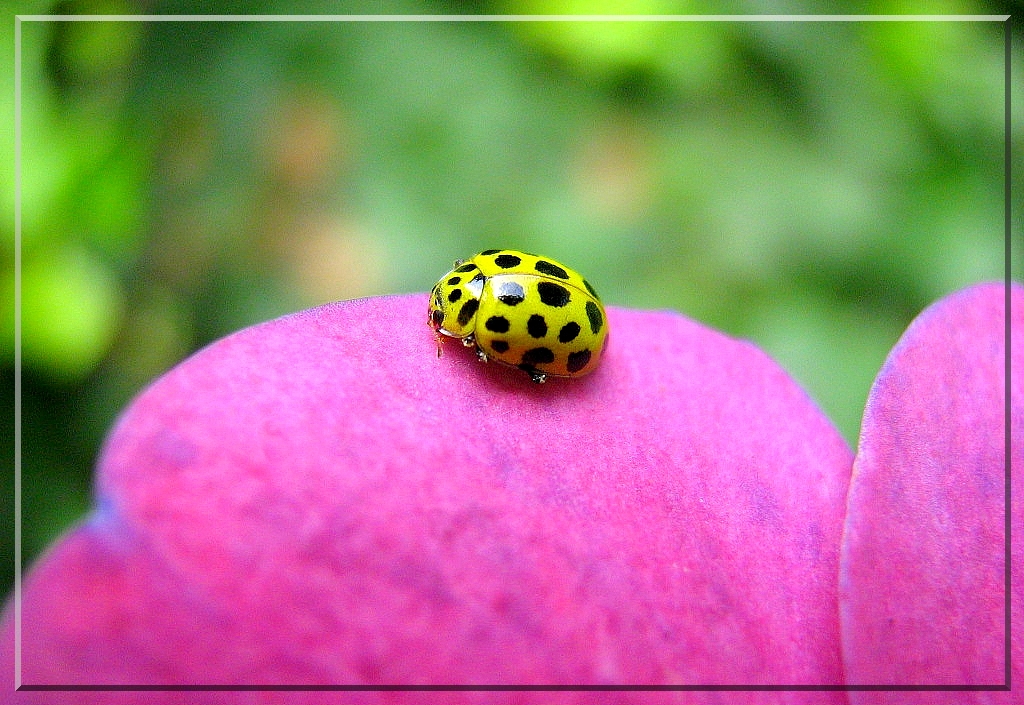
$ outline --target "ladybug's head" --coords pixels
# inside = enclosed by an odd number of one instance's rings
[[[473,334],[475,330],[476,315],[484,285],[484,277],[475,264],[468,262],[460,264],[438,281],[431,293],[428,315],[428,323],[437,333],[461,339]]]

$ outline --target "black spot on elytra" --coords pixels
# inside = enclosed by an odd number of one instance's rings
[[[571,373],[577,372],[587,366],[591,358],[591,351],[586,349],[580,351],[571,353],[568,356],[566,368]]]
[[[600,298],[595,290],[592,286],[588,281],[584,279],[583,283],[588,292],[595,298],[598,299]]]
[[[509,269],[517,266],[523,261],[519,256],[507,254],[503,254],[496,257],[494,261],[497,266],[503,269]]]
[[[477,269],[477,266],[471,262],[467,262],[457,267],[453,270],[454,272],[463,273],[475,270]]]
[[[461,278],[457,276],[453,276],[446,281],[447,285],[452,286],[459,284],[461,280]]]
[[[536,314],[532,314],[527,323],[527,332],[534,338],[542,338],[547,334],[548,326],[543,316]]]
[[[524,352],[520,362],[524,365],[534,365],[554,362],[555,357],[553,351],[545,347],[533,348]]]
[[[535,270],[543,274],[566,280],[570,278],[565,269],[553,263],[543,260],[538,260],[534,265]]]
[[[448,298],[448,302],[453,303],[457,302],[462,296],[462,289],[455,289],[450,292]]]
[[[480,255],[492,255],[497,253],[501,251],[502,250],[496,249],[490,249],[481,252]]]
[[[479,300],[471,298],[464,303],[460,309],[457,319],[460,326],[466,326],[476,313],[479,306]]]
[[[509,306],[514,306],[522,302],[525,297],[525,291],[519,283],[508,281],[500,283],[496,288],[496,295],[499,301]]]
[[[559,330],[558,340],[563,343],[568,343],[575,339],[580,334],[581,329],[578,323],[572,321],[566,324]]]
[[[495,340],[490,343],[490,347],[497,353],[506,353],[509,349],[509,343],[504,340]]]
[[[559,284],[553,282],[543,281],[538,284],[538,293],[542,302],[548,306],[557,307],[564,307],[570,302],[570,294],[567,288]]]
[[[485,323],[486,330],[498,333],[504,333],[508,332],[510,325],[509,320],[501,316],[490,316]]]
[[[588,301],[585,307],[590,326],[593,333],[596,334],[602,329],[604,319],[599,306],[592,301]]]

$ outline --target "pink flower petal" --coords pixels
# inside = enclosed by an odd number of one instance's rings
[[[887,360],[870,394],[851,486],[841,576],[843,635],[847,678],[851,684],[982,685],[1005,683],[1005,462],[1006,318],[1005,289],[1001,283],[974,287],[944,299],[927,310],[913,323]],[[1024,288],[1012,287],[1012,472],[1024,469],[1024,364]],[[1010,693],[851,693],[852,702],[1023,703],[1020,691],[1011,698]],[[1024,494],[1018,481],[1013,487],[1013,559],[1018,566],[1024,559],[1021,538]],[[1024,682],[1024,638],[1013,643],[1014,683]],[[1012,597],[1014,620],[1022,625],[1020,584],[1016,581]]]
[[[247,329],[205,349],[160,379],[135,401],[113,431],[99,465],[97,512],[33,570],[24,595],[24,679],[28,683],[699,684],[836,684],[842,680],[837,611],[838,553],[851,453],[832,425],[785,373],[754,346],[725,337],[674,314],[608,309],[612,336],[601,367],[588,378],[533,385],[521,371],[477,362],[471,351],[449,341],[440,360],[425,318],[425,295],[363,299],[329,305]],[[706,702],[720,693],[537,694],[533,702]],[[842,693],[727,694],[728,702],[844,702]],[[444,702],[523,702],[522,694],[446,693]],[[367,702],[389,702],[403,694],[370,693]],[[2,659],[10,664],[10,615]]]

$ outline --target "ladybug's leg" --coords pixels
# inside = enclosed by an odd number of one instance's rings
[[[475,347],[477,356],[480,362],[487,362],[489,358],[479,345],[477,345],[474,334],[471,334],[461,339],[462,343],[465,347]]]
[[[531,379],[534,383],[541,384],[545,383],[548,375],[529,365],[521,365],[519,368],[528,373]]]
[[[427,322],[430,327],[434,330],[437,343],[437,357],[440,358],[442,354],[442,335],[441,331],[444,321],[444,314],[442,310],[438,308],[436,309],[431,309],[429,313]]]

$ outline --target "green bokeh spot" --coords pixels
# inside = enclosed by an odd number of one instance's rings
[[[653,21],[554,21],[517,23],[515,29],[553,53],[563,57],[583,71],[601,74],[613,74],[620,71],[641,69],[665,73],[684,83],[702,82],[690,75],[702,76],[715,72],[714,61],[722,57],[722,48],[717,30],[706,23],[689,23]],[[685,14],[689,4],[667,3],[662,0],[641,0],[624,9],[621,4],[604,0],[581,2],[570,0],[530,0],[508,8],[517,14],[556,15],[652,15]]]
[[[106,352],[119,325],[124,307],[123,293],[111,271],[81,248],[65,247],[36,253],[26,259],[22,277],[22,351],[25,364],[64,381],[79,379],[93,369]]]

